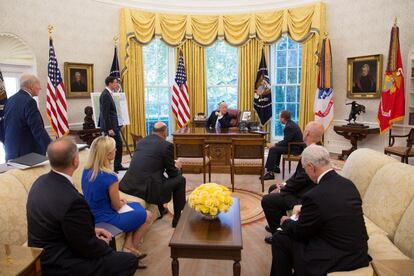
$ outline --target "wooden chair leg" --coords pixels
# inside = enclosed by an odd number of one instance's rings
[[[263,175],[264,177],[264,172],[262,168],[261,173],[261,181],[262,189],[262,193],[264,193],[264,179]]]
[[[232,188],[232,192],[234,192],[234,168],[232,167],[230,167],[231,173],[231,180]]]
[[[206,183],[206,167],[204,164],[202,171],[203,169],[203,183]]]
[[[282,158],[282,178],[284,181],[285,177],[285,160],[286,159]]]
[[[288,164],[288,171],[290,175],[291,172],[291,162],[289,159]]]
[[[209,162],[208,166],[208,170],[209,182],[211,182],[211,162]]]

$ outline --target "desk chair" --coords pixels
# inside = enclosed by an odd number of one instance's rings
[[[206,145],[203,138],[174,138],[174,159],[176,160],[179,158],[182,163],[183,170],[187,168],[190,169],[200,169],[203,173],[203,180],[206,184],[206,172],[207,168],[208,170],[209,181],[211,181],[211,159],[209,149],[209,145]]]
[[[384,153],[388,155],[392,154],[401,157],[401,162],[403,163],[407,163],[408,165],[408,158],[410,157],[414,157],[414,150],[413,146],[414,142],[414,128],[411,128],[410,132],[408,134],[404,135],[392,135],[391,129],[390,131],[389,142],[389,146],[384,149]],[[394,146],[395,140],[395,138],[405,138],[403,137],[407,137],[407,142],[405,147],[403,146]]]
[[[289,175],[291,172],[291,162],[299,162],[301,157],[300,155],[295,155],[291,153],[291,146],[296,145],[303,145],[304,148],[307,145],[303,142],[289,142],[288,145],[288,153],[282,155],[282,178],[284,181],[285,177],[285,163],[287,160],[288,164],[288,169]]]
[[[264,182],[263,178],[264,170],[264,155],[265,139],[262,137],[252,139],[252,138],[247,139],[245,138],[233,138],[231,146],[231,158],[230,162],[231,178],[232,190],[234,193],[234,174],[236,174],[239,169],[243,174],[243,171],[252,170],[256,171],[260,174],[261,178],[262,192],[264,192]]]

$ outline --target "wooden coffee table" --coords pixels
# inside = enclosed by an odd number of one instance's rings
[[[172,272],[173,276],[179,276],[179,265],[178,258],[216,259],[223,260],[234,260],[233,269],[233,276],[239,276],[241,272],[241,267],[240,263],[241,259],[242,241],[240,215],[239,199],[235,198],[231,208],[227,213],[219,214],[218,220],[209,221],[204,219],[203,216],[192,209],[186,204],[178,224],[172,237],[169,244],[171,248],[172,268]]]
[[[38,276],[42,275],[41,269],[40,256],[43,250],[39,248],[33,248],[24,246],[6,245],[0,244],[0,275],[7,275]]]

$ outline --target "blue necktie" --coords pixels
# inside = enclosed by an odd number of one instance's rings
[[[221,125],[219,121],[219,118],[217,118],[216,124],[216,128],[221,128]]]

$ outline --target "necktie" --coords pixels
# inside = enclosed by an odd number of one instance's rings
[[[217,118],[216,123],[216,128],[221,128],[221,125],[219,121],[219,118]]]

